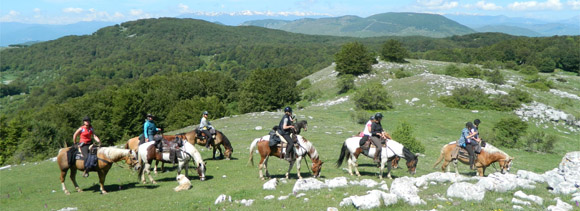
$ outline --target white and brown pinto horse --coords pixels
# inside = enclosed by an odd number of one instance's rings
[[[97,155],[98,159],[98,164],[96,168],[99,178],[100,190],[102,194],[107,194],[104,188],[104,184],[106,176],[111,167],[113,163],[123,160],[131,167],[135,167],[137,163],[137,156],[135,151],[126,149],[120,149],[112,147],[103,147],[98,149]],[[57,156],[57,163],[61,171],[60,180],[62,185],[62,189],[65,194],[69,195],[70,193],[66,188],[64,183],[66,175],[69,169],[71,170],[70,178],[78,192],[82,192],[82,189],[80,189],[76,181],[76,176],[77,170],[84,171],[84,159],[76,160],[75,165],[69,166],[69,162],[67,157],[67,153],[71,148],[61,148]]]
[[[493,163],[498,162],[501,169],[501,173],[505,173],[509,171],[512,164],[513,157],[511,157],[506,153],[502,151],[488,143],[483,147],[480,154],[479,154],[474,162],[478,172],[478,176],[484,176],[485,170],[487,167]],[[457,145],[455,141],[450,143],[443,146],[441,150],[441,154],[436,162],[432,167],[436,167],[443,159],[444,161],[441,167],[442,171],[446,170],[449,163],[453,161],[454,166],[456,174],[458,174],[457,161],[458,160],[462,163],[469,165],[469,159],[460,156],[459,155],[457,159],[452,157],[452,152]]]
[[[390,172],[391,170],[392,160],[398,156],[403,158],[407,160],[406,164],[408,168],[408,172],[413,175],[416,171],[416,167],[418,162],[418,156],[399,143],[393,140],[388,140],[386,143],[386,147],[382,147],[381,154],[380,171],[379,178],[382,179],[385,164],[387,164],[387,178],[392,179]],[[358,170],[357,157],[363,152],[359,144],[361,137],[353,137],[346,139],[342,147],[340,156],[337,162],[337,167],[341,166],[343,162],[345,157],[349,154],[347,164],[348,162],[348,171],[350,175],[353,175],[352,168],[354,167],[357,176],[361,176]],[[370,148],[368,154],[364,155],[372,159],[377,148]]]
[[[289,178],[289,173],[295,163],[296,163],[297,173],[298,178],[302,180],[302,176],[300,174],[300,162],[307,154],[310,158],[312,163],[312,177],[319,177],[320,175],[321,167],[324,162],[320,161],[319,155],[316,149],[311,142],[299,135],[297,137],[299,148],[294,150],[297,157],[297,159],[289,162],[290,164],[287,172],[284,177]],[[276,146],[270,147],[269,144],[269,140],[270,136],[268,135],[255,139],[251,144],[250,148],[249,163],[253,164],[253,152],[257,146],[259,153],[261,157],[259,164],[259,175],[260,179],[264,180],[264,176],[262,170],[265,169],[266,178],[270,176],[267,167],[267,162],[270,156],[272,156],[280,158],[281,149]]]
[[[146,183],[145,174],[147,174],[150,180],[154,185],[157,182],[151,177],[149,168],[153,160],[157,160],[163,162],[171,162],[169,153],[159,153],[153,144],[156,143],[152,141],[139,145],[139,163],[141,164],[142,168],[139,169],[139,177],[144,185]],[[206,169],[205,164],[199,152],[193,145],[186,141],[182,140],[183,142],[183,147],[177,153],[181,155],[177,155],[178,165],[178,176],[183,168],[187,173],[184,175],[188,176],[189,160],[193,160],[194,163],[197,168],[198,175],[199,175],[201,181],[205,180],[205,173]]]

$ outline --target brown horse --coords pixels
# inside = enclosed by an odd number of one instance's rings
[[[485,169],[494,162],[498,162],[502,173],[506,173],[510,168],[512,164],[513,157],[511,157],[506,153],[488,143],[484,148],[482,148],[481,152],[477,157],[475,161],[475,166],[477,167],[478,175],[484,177]],[[451,154],[457,145],[453,142],[443,146],[441,150],[441,154],[436,162],[433,166],[435,168],[443,159],[444,161],[441,167],[444,172],[447,168],[448,165],[452,160],[454,165],[456,174],[458,174],[457,164],[457,160],[464,164],[469,165],[469,159],[464,157],[458,156],[458,158],[452,158]]]
[[[220,159],[223,159],[225,154],[225,156],[226,160],[230,160],[234,149],[233,148],[230,141],[229,140],[221,131],[216,130],[215,138],[214,139],[212,144],[211,145],[213,149],[212,159],[216,160],[215,159],[216,150],[219,150],[220,155]],[[202,139],[201,137],[198,137],[198,128],[196,128],[196,129],[186,133],[185,135],[190,143],[195,145],[196,144],[200,145],[205,146],[207,139],[207,138]],[[225,153],[222,153],[221,145],[223,145],[225,149]]]
[[[111,167],[113,163],[123,160],[132,167],[136,166],[137,162],[137,156],[134,150],[121,149],[110,147],[104,147],[99,149],[97,153],[98,161],[97,170],[99,178],[100,190],[102,194],[107,194],[104,188],[104,184],[106,176]],[[62,189],[66,195],[70,195],[70,192],[66,188],[64,183],[66,175],[69,169],[71,170],[70,178],[78,192],[82,192],[78,185],[76,181],[76,176],[77,170],[84,171],[84,160],[76,160],[75,165],[69,166],[68,158],[67,157],[67,153],[71,148],[61,148],[57,156],[57,163],[61,171],[60,180],[62,185]]]
[[[321,167],[323,163],[320,159],[317,151],[310,141],[307,140],[301,136],[297,134],[298,145],[301,146],[297,149],[295,151],[297,158],[296,160],[291,161],[287,172],[285,175],[288,179],[291,168],[296,161],[297,172],[298,178],[302,179],[300,172],[300,162],[306,154],[311,158],[312,164],[312,173],[313,177],[319,177],[320,175]],[[260,179],[264,180],[262,169],[266,169],[265,170],[266,177],[269,177],[267,166],[268,157],[272,156],[280,158],[281,149],[276,146],[270,147],[269,144],[269,135],[259,138],[258,138],[253,141],[250,147],[249,163],[253,164],[253,150],[257,147],[261,157],[259,164],[259,173]]]
[[[178,170],[177,175],[181,174],[181,170],[185,169],[186,173],[185,175],[187,178],[188,174],[189,165],[188,162],[192,159],[197,169],[198,174],[201,181],[205,180],[206,163],[202,159],[201,155],[193,145],[188,142],[183,141],[183,146],[179,149],[177,158],[178,164]],[[139,177],[144,185],[146,182],[145,177],[146,173],[153,184],[156,184],[155,180],[150,176],[149,168],[153,160],[164,162],[172,162],[169,153],[159,153],[153,145],[153,142],[147,142],[139,146],[139,162],[144,167],[139,170]]]

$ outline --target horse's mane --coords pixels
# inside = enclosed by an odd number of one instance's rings
[[[488,153],[491,154],[499,153],[502,154],[507,158],[511,157],[508,154],[499,149],[492,145],[488,143],[487,142],[485,147],[482,148]]]
[[[220,130],[219,133],[220,133],[222,137],[222,141],[224,142],[224,146],[231,149],[232,153],[233,152],[233,148],[230,141],[229,140]]]
[[[108,158],[112,160],[118,160],[125,156],[126,156],[129,154],[129,150],[125,149],[121,149],[113,147],[101,147],[98,152],[103,154]]]
[[[311,158],[316,158],[319,156],[317,151],[315,147],[313,146],[311,142],[303,138],[302,136],[298,135],[297,136],[297,140],[298,140],[300,145],[303,145],[304,149],[305,147],[307,151]],[[312,155],[311,153],[312,151]]]

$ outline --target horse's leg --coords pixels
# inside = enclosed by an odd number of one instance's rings
[[[103,171],[99,170],[98,172],[97,170],[99,177],[100,189],[102,194],[107,194],[107,193],[104,188],[104,184],[107,172],[108,171]]]
[[[224,159],[224,155],[223,153],[220,145],[215,145],[214,148],[214,154],[215,156],[215,151],[218,150],[220,154],[219,155],[219,159],[221,159],[219,160]]]
[[[459,175],[458,170],[458,159],[455,159],[453,162],[454,167],[456,175]]]
[[[156,182],[151,175],[151,172],[149,171],[148,170],[147,174],[149,178],[149,179],[152,183],[153,184],[158,184]]]
[[[291,169],[293,166],[295,162],[296,161],[290,161],[290,163],[287,173],[285,175],[286,179],[289,179],[289,174],[291,170]]]
[[[386,160],[387,166],[387,177],[388,179],[392,179],[391,174],[392,166],[392,162],[388,162],[388,158],[384,159]],[[385,163],[381,162],[381,166],[384,166],[384,164]],[[382,176],[382,173],[381,174]]]
[[[76,181],[76,177],[77,169],[70,168],[72,169],[70,169],[71,171],[70,178],[74,185],[76,190],[78,191],[76,192],[83,192],[81,188],[79,187],[77,182]]]
[[[154,168],[153,166],[153,171],[155,175],[156,177],[158,173],[157,169],[157,166],[159,162],[157,159],[155,162]]]
[[[485,167],[481,166],[483,167],[478,167],[478,173],[479,175],[477,176],[484,177]]]
[[[264,180],[263,173],[263,169],[265,165],[265,158],[263,157],[262,156],[258,166],[259,170],[259,178],[262,180]]]
[[[296,160],[297,175],[299,179],[303,179],[302,178],[300,174],[300,170],[301,166],[300,164],[303,157],[301,156],[299,156]]]
[[[358,169],[358,167],[357,158],[351,153],[349,160],[349,172],[351,176],[352,174],[353,176],[352,171],[351,167],[354,167],[355,172],[358,177],[362,176],[361,175]]]
[[[68,169],[64,169],[66,170],[61,170],[60,181],[61,181],[62,189],[66,195],[70,195],[70,192],[67,190],[64,181],[65,183],[65,180]]]
[[[150,170],[149,171],[150,165],[148,162],[144,162],[144,166],[142,168],[142,172],[140,172],[141,180],[142,183],[145,184],[146,184],[145,174],[149,174]]]
[[[268,161],[270,156],[268,155],[265,159],[264,166],[265,172],[265,176],[269,178],[270,178],[270,177],[267,165]]]

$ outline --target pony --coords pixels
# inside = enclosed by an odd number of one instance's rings
[[[104,183],[108,172],[111,168],[113,163],[123,160],[131,167],[140,168],[137,166],[137,156],[135,151],[126,149],[120,149],[112,147],[103,147],[98,149],[97,155],[98,159],[98,164],[96,168],[99,178],[100,190],[102,194],[108,194],[104,188]],[[84,160],[76,160],[75,165],[69,165],[69,161],[67,157],[67,153],[71,148],[61,148],[58,153],[57,158],[57,163],[61,171],[60,178],[62,189],[66,195],[70,195],[70,192],[66,189],[65,184],[65,179],[68,171],[70,168],[70,178],[74,185],[77,192],[82,192],[78,185],[76,181],[76,176],[77,170],[84,171]]]
[[[407,160],[406,164],[408,168],[408,172],[412,175],[414,175],[416,171],[416,167],[418,162],[418,154],[414,154],[408,149],[399,143],[393,140],[388,140],[386,146],[382,148],[381,153],[381,161],[379,166],[380,170],[379,178],[382,179],[384,170],[385,163],[387,163],[387,178],[392,179],[390,172],[391,170],[392,160],[396,157],[402,157]],[[353,175],[352,168],[354,167],[357,176],[361,176],[358,170],[358,166],[357,161],[358,157],[363,151],[360,147],[359,142],[362,137],[352,137],[346,139],[342,146],[341,152],[336,164],[337,168],[341,166],[348,152],[349,156],[348,161],[348,171],[351,176]],[[364,155],[372,159],[376,150],[374,148],[370,148],[368,154]]]
[[[474,162],[477,168],[478,176],[483,177],[485,172],[486,168],[493,163],[498,162],[501,169],[501,173],[504,174],[509,171],[512,164],[513,157],[511,157],[506,153],[502,151],[488,143],[483,147],[480,154],[479,154]],[[456,158],[452,158],[451,154],[457,145],[455,141],[450,143],[443,146],[439,158],[433,166],[434,169],[443,159],[444,161],[441,167],[442,171],[446,170],[449,163],[453,161],[454,166],[456,174],[459,174],[457,166],[457,160],[464,164],[469,165],[469,159],[459,156]]]
[[[145,167],[139,169],[139,174],[138,176],[143,184],[146,184],[145,175],[146,173],[148,175],[149,179],[153,184],[157,184],[155,180],[151,177],[149,168],[153,160],[158,160],[164,162],[171,162],[169,157],[169,153],[158,153],[154,146],[153,147],[154,142],[147,142],[139,146],[139,163]],[[189,160],[192,159],[194,163],[197,168],[197,171],[201,181],[205,180],[206,163],[202,159],[201,155],[193,145],[186,141],[185,141],[182,148],[178,153],[178,171],[178,175],[181,174],[181,170],[185,169],[186,174],[184,175],[188,176]]]
[[[294,128],[294,132],[298,135],[300,134],[302,128],[303,129],[305,130],[303,131],[307,131],[307,126],[308,124],[306,120],[302,120],[300,121],[299,121],[293,124]]]
[[[302,179],[300,172],[300,162],[305,155],[307,155],[310,157],[312,164],[312,173],[313,177],[318,178],[320,175],[321,167],[324,162],[320,161],[319,155],[316,149],[311,142],[299,135],[297,135],[299,149],[296,149],[296,153],[297,159],[292,161],[288,161],[290,164],[287,172],[284,177],[289,178],[289,173],[295,163],[296,163],[297,173],[298,178]],[[258,151],[261,157],[259,164],[259,176],[261,180],[265,180],[262,169],[266,169],[265,170],[266,177],[270,177],[267,167],[267,163],[270,156],[272,156],[280,158],[281,149],[276,146],[270,147],[269,144],[269,140],[270,136],[266,135],[261,138],[254,139],[250,146],[249,155],[249,159],[248,163],[251,163],[253,167],[253,153],[256,147],[258,148]]]

